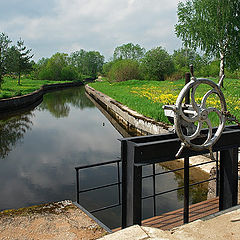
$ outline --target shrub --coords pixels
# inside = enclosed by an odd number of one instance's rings
[[[62,68],[61,73],[61,80],[65,81],[70,80],[76,80],[78,79],[78,75],[77,71],[72,67],[70,66],[66,66]]]
[[[135,79],[139,79],[140,77],[140,71],[138,62],[134,60],[126,59],[124,60],[120,60],[114,63],[111,68],[108,75],[110,81],[117,81],[117,82]]]
[[[142,60],[141,68],[143,72],[144,76],[145,79],[154,80],[164,80],[165,75],[169,75],[174,72],[174,63],[171,57],[167,52],[166,50],[161,47],[157,47],[157,48],[152,49],[147,52]]]

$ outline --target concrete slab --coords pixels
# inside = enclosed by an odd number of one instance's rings
[[[147,240],[149,239],[154,240],[184,240],[197,240],[201,239],[216,240],[240,240],[240,205],[222,212],[213,215],[173,229],[168,231],[164,231],[159,229],[148,227],[133,226],[114,233],[101,238],[101,240],[116,240],[114,239],[122,240],[129,239],[138,240],[142,239]]]
[[[14,210],[9,210],[0,212],[0,239],[35,240],[47,240],[62,239],[66,240],[89,239],[96,239],[105,235],[107,232],[81,210],[74,205],[71,201],[61,201],[63,202],[53,203],[36,206]]]

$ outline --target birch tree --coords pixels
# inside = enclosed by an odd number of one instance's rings
[[[209,55],[213,57],[217,57],[220,61],[219,78],[224,74],[225,65],[229,67],[233,70],[237,69],[240,65],[240,0],[188,0],[184,3],[180,2],[177,10],[178,22],[175,26],[175,31],[178,37],[181,38],[185,46],[194,48],[195,49],[199,48],[204,51]]]

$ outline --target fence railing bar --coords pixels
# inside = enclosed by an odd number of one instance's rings
[[[163,195],[164,194],[179,190],[184,189],[184,186],[182,187],[177,188],[162,192],[158,193],[155,194],[155,196]],[[140,198],[143,199],[143,200],[149,198],[154,197],[154,195],[150,195]]]
[[[105,210],[116,207],[122,205],[120,204],[115,204],[113,205],[109,205],[111,206],[104,207],[97,209],[89,211],[91,213],[95,213],[96,212]]]
[[[121,159],[117,159],[119,160],[116,160],[105,162],[88,165],[85,165],[77,167],[74,168],[77,170],[79,170],[87,168],[96,167],[105,165],[112,164],[123,161]]]
[[[100,189],[109,187],[119,185],[122,183],[120,182],[121,183],[117,182],[116,183],[103,185],[101,186],[96,187],[83,190],[79,191],[79,193],[82,193],[91,191]]]
[[[216,162],[216,160],[212,160],[212,161],[205,162],[193,165],[190,165],[189,168],[195,167],[207,164],[211,163]]]
[[[205,180],[198,182],[190,184],[189,185],[189,186],[193,186],[203,183],[207,182],[218,179],[216,178],[217,177]]]
[[[156,173],[155,176],[161,175],[164,174],[178,171],[183,170],[184,170],[184,167],[180,168],[179,168],[163,172],[159,173]],[[214,162],[215,162],[217,161],[213,160],[211,161],[210,161],[198,164],[192,165],[189,166],[189,168],[195,167],[207,164]],[[150,174],[142,177],[143,179],[151,177],[153,177],[153,174]]]

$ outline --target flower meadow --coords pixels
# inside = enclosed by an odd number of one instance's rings
[[[155,81],[133,80],[122,82],[118,82],[110,83],[106,81],[102,82],[91,83],[90,85],[97,90],[102,92],[132,109],[146,116],[162,122],[169,123],[168,119],[165,116],[162,107],[164,105],[175,104],[175,103],[180,92],[184,85],[184,79],[176,81]],[[226,101],[228,110],[240,120],[240,80],[234,79],[225,79],[223,91]],[[209,85],[205,84],[197,87],[195,94],[195,101],[200,104],[205,93],[212,89]],[[207,98],[206,105],[208,107],[214,107],[221,109],[219,98],[216,94],[212,94]],[[218,116],[216,115],[209,118],[213,121],[213,125],[217,125],[219,122]],[[210,79],[216,81],[218,79]]]

